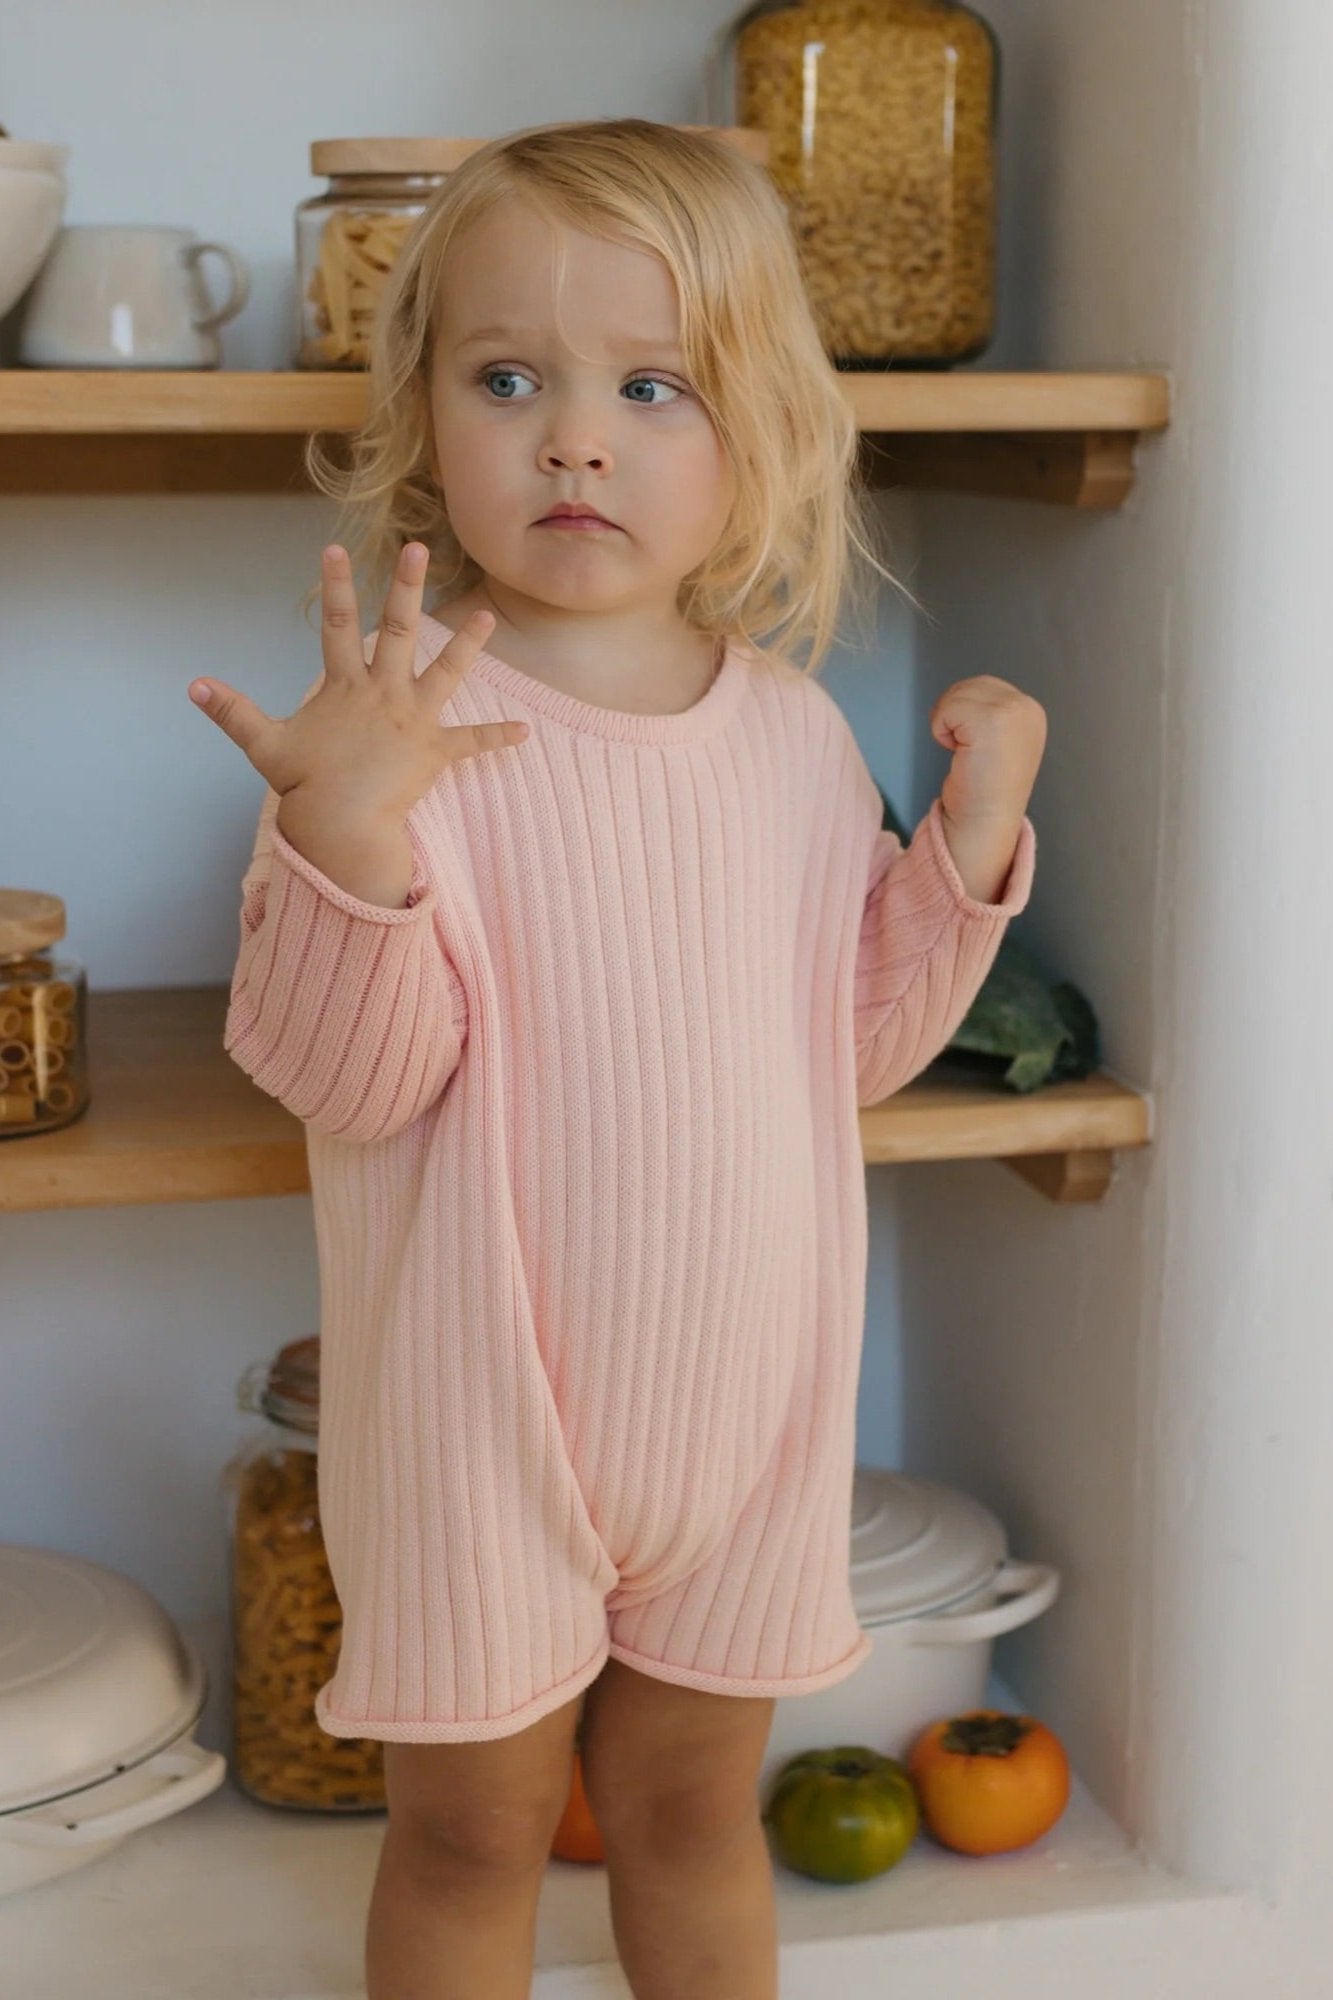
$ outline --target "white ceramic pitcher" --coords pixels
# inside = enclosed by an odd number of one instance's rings
[[[217,329],[242,310],[250,294],[249,269],[239,255],[220,243],[198,240],[192,230],[166,225],[81,224],[61,227],[28,293],[16,338],[20,365],[83,368],[208,369],[220,366],[221,352]],[[211,251],[229,267],[230,287],[224,304],[214,307],[199,262]]]

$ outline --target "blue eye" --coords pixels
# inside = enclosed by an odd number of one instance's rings
[[[518,379],[518,371],[514,370],[486,367],[479,371],[474,380],[484,385],[489,383],[490,379],[497,376],[513,379]],[[500,400],[515,400],[511,396]]]
[[[674,384],[659,377],[647,375],[632,378],[631,383],[627,383],[625,387],[636,386],[640,383],[650,383],[670,389],[674,396],[680,396],[686,393]],[[647,407],[658,407],[656,403],[643,405]]]
[[[531,380],[517,369],[487,366],[479,370],[474,379],[479,384],[486,385],[495,377],[513,380]],[[636,386],[641,383],[652,383],[671,390],[676,398],[683,396],[686,392],[666,379],[651,375],[641,375],[631,379],[624,387]],[[491,398],[495,400],[530,400],[510,395]],[[653,408],[663,406],[653,401],[652,403],[642,403],[642,407]]]

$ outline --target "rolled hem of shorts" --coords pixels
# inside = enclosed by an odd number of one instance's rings
[[[739,1696],[774,1697],[812,1693],[849,1677],[864,1661],[873,1649],[869,1636],[863,1631],[852,1650],[831,1666],[808,1675],[775,1679],[746,1679],[711,1673],[650,1659],[613,1642],[609,1646],[610,1655],[650,1676],[689,1687]]]
[[[373,1740],[417,1742],[455,1742],[488,1740],[516,1733],[572,1699],[594,1680],[606,1662],[605,1646],[573,1674],[520,1707],[501,1716],[465,1719],[351,1717],[337,1714],[324,1702],[322,1690],[315,1697],[316,1722],[331,1736]]]

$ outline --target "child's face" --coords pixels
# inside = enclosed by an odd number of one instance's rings
[[[667,267],[657,256],[569,229],[564,232],[567,257],[558,332],[552,298],[556,242],[546,219],[517,200],[502,204],[453,242],[445,263],[440,331],[432,366],[431,401],[436,467],[451,525],[461,544],[490,578],[541,604],[589,612],[673,606],[678,584],[716,546],[734,497],[734,479],[722,442],[684,372],[675,288]],[[561,500],[587,502],[616,526],[607,531],[559,530],[536,524]],[[495,326],[514,330],[472,337]]]

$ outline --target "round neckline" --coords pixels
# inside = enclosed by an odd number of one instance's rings
[[[478,675],[522,705],[571,730],[629,743],[656,744],[694,741],[710,735],[726,721],[745,686],[750,669],[735,643],[727,640],[719,669],[701,697],[685,710],[666,713],[636,713],[594,705],[553,687],[482,649],[467,672]],[[423,610],[418,618],[451,639],[455,630]]]

